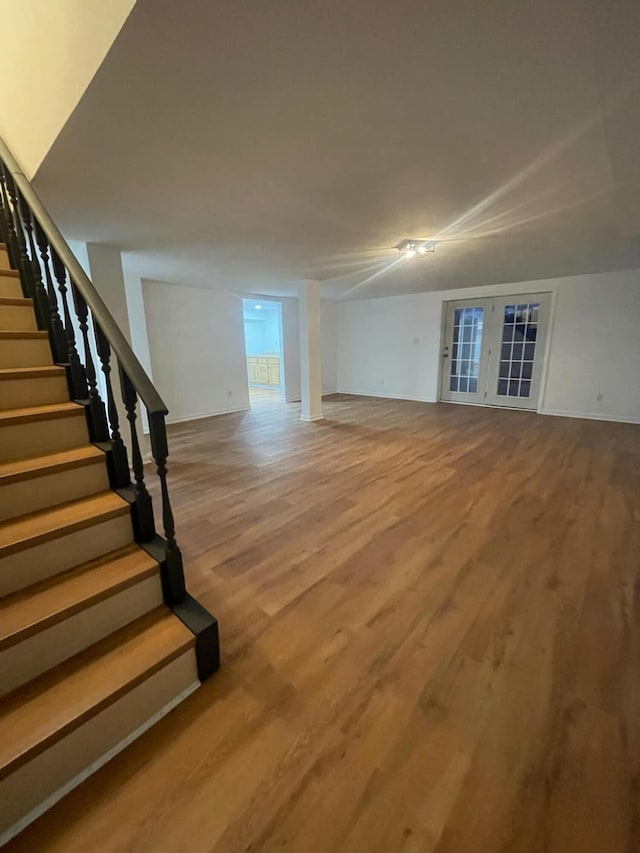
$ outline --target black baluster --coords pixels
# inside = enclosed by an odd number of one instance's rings
[[[108,341],[99,325],[94,321],[94,328],[97,352],[101,362],[107,393],[107,410],[111,433],[112,448],[108,457],[110,482],[114,489],[130,485],[130,476],[127,452],[119,430],[119,417],[111,380],[111,349]]]
[[[12,259],[6,220],[6,205],[4,179],[2,169],[2,164],[0,160],[0,241],[4,243],[11,263]]]
[[[3,235],[3,240],[7,248],[10,264],[13,269],[18,269],[17,246],[16,238],[9,202],[9,198],[8,189],[6,183],[6,175],[8,172],[2,160],[0,160],[0,206],[2,207]]]
[[[30,274],[30,280],[24,289],[27,296],[33,298],[38,328],[48,330],[50,335],[50,343],[54,361],[58,361],[60,356],[50,324],[51,316],[48,297],[43,284],[40,267],[34,243],[32,218],[31,213],[23,197],[19,192],[16,196],[17,208],[26,238],[26,246],[29,250]]]
[[[67,352],[66,361],[68,365],[68,378],[71,397],[75,400],[85,400],[88,396],[88,389],[86,375],[79,356],[75,339],[75,333],[70,312],[66,270],[56,251],[52,248],[51,253],[52,263],[63,307],[64,323],[67,345]]]
[[[165,601],[169,603],[174,603],[182,601],[186,594],[182,555],[175,538],[175,524],[170,502],[167,484],[167,470],[166,463],[168,455],[168,445],[163,412],[149,414],[149,424],[152,453],[156,464],[161,486],[163,523],[165,538],[165,566],[162,578]]]
[[[137,434],[136,417],[137,394],[126,373],[120,368],[119,372],[123,402],[125,406],[127,419],[130,424],[132,460],[135,499],[133,516],[134,534],[137,541],[150,542],[155,536],[155,528],[151,498],[147,490],[144,480],[144,467]]]
[[[49,327],[51,331],[52,343],[52,348],[54,352],[54,361],[65,364],[68,353],[68,344],[65,331],[60,318],[57,299],[49,262],[49,246],[48,239],[43,229],[33,216],[27,216],[28,224],[26,228],[31,248],[33,244],[33,236],[32,227],[35,226],[35,234],[45,275],[46,287],[49,310]]]
[[[47,322],[48,318],[46,309],[43,314],[42,307],[35,293],[35,284],[34,279],[35,269],[32,259],[28,256],[24,231],[18,206],[17,190],[12,176],[5,169],[5,183],[10,203],[10,217],[12,237],[15,243],[16,251],[16,267],[20,273],[24,293],[30,298],[34,298],[39,329],[48,328]]]
[[[96,373],[90,346],[87,303],[77,287],[72,282],[72,293],[82,336],[85,355],[85,370],[88,387],[88,423],[91,442],[105,442],[109,440],[109,434],[104,404],[98,391]]]

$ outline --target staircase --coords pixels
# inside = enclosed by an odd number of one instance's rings
[[[219,666],[217,622],[186,592],[180,551],[177,545],[167,483],[165,406],[110,315],[6,147],[0,139],[0,339],[0,846],[179,703]],[[158,476],[163,535],[158,534],[153,506],[146,484],[137,423],[140,406],[147,410],[153,459]],[[120,413],[125,412],[129,427],[128,449],[120,431]],[[118,382],[112,380],[111,369],[117,368]]]

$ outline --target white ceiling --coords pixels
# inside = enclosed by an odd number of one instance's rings
[[[287,295],[303,277],[323,280],[323,296],[361,297],[549,277],[640,265],[640,3],[635,0],[429,0],[324,0],[314,3],[291,0],[139,0],[113,47],[37,174],[36,186],[69,237],[115,245],[127,251],[127,265],[151,280]],[[393,246],[404,236],[440,239],[435,255],[397,265]]]

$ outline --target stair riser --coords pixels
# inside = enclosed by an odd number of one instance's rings
[[[21,305],[12,305],[0,304],[0,329],[7,331],[17,330],[32,331],[37,330],[36,318],[33,308],[31,304]]]
[[[66,402],[69,402],[69,392],[66,377],[62,376],[0,380],[0,410],[35,406]]]
[[[52,364],[52,357],[49,342],[45,339],[26,339],[10,340],[0,340],[0,368],[11,368],[44,366]]]
[[[0,271],[0,297],[22,298],[24,296],[20,280],[16,277],[2,276]]]
[[[0,802],[3,806],[0,816],[0,847],[59,799],[138,737],[199,686],[193,649],[189,649],[119,699],[0,782]]]
[[[8,256],[7,251],[4,249],[0,251],[0,269],[10,269],[10,265]]]
[[[0,596],[5,595],[104,555],[111,551],[129,544],[133,541],[133,534],[130,513],[124,514],[9,555],[0,559]]]
[[[108,475],[105,462],[101,460],[97,463],[51,473],[32,478],[11,483],[3,486],[0,479],[0,522],[22,515],[55,506],[62,503],[100,493],[109,489]]]
[[[0,427],[0,461],[8,461],[38,454],[42,455],[86,445],[89,439],[84,412],[72,417],[54,418],[23,423],[16,423],[6,426]]]
[[[159,574],[146,578],[42,631],[0,652],[0,695],[7,693],[60,663],[162,604],[163,599]]]

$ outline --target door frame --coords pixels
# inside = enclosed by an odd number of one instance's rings
[[[439,388],[439,399],[443,402],[453,402],[474,405],[484,404],[484,390],[487,380],[487,373],[490,361],[488,351],[484,344],[486,334],[490,326],[492,312],[487,310],[491,297],[474,297],[466,299],[447,300],[443,305],[443,336],[440,354],[441,370]],[[446,368],[453,362],[453,352],[449,350],[449,340],[453,335],[455,310],[465,308],[476,309],[480,307],[483,311],[483,330],[480,357],[478,364],[477,392],[453,392],[448,389],[450,371]],[[457,346],[464,346],[464,341],[460,340]],[[449,325],[448,316],[453,321]]]
[[[498,408],[511,408],[538,412],[541,398],[541,382],[543,367],[543,355],[545,351],[549,326],[550,306],[551,301],[548,293],[534,293],[518,294],[515,299],[511,294],[493,298],[495,311],[491,314],[493,323],[490,344],[492,348],[489,358],[488,383],[486,400],[487,405]],[[533,406],[531,398],[502,396],[497,394],[497,385],[499,381],[499,368],[501,363],[502,335],[505,319],[505,308],[510,302],[516,309],[518,302],[538,301],[540,306],[536,342],[537,353],[541,353],[539,359],[534,356],[531,384],[531,395],[536,401]]]
[[[455,405],[470,405],[514,410],[515,407],[493,405],[483,402],[444,401],[441,395],[443,376],[447,360],[442,357],[446,341],[446,316],[448,302],[455,302],[469,298],[486,299],[516,298],[526,294],[533,295],[540,294],[548,295],[550,299],[547,334],[543,350],[538,403],[536,409],[528,409],[527,411],[544,414],[544,403],[546,395],[551,348],[554,334],[557,300],[558,286],[554,281],[548,282],[523,282],[517,286],[498,290],[494,287],[486,286],[453,290],[448,298],[443,298],[441,304],[440,333],[438,351],[437,392],[437,402]]]
[[[246,341],[244,325],[244,301],[265,302],[270,302],[275,303],[279,306],[277,311],[278,317],[280,341],[280,378],[281,402],[287,402],[286,393],[286,376],[285,353],[284,324],[284,307],[282,298],[275,296],[258,294],[247,291],[239,291],[233,294],[239,298],[243,305],[243,347],[246,355]],[[249,374],[247,369],[247,389],[250,385],[249,378]]]

